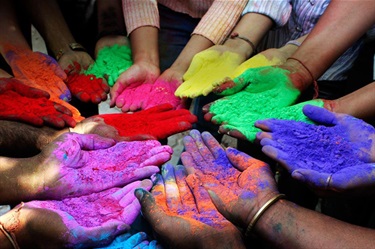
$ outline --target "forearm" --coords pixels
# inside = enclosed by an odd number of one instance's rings
[[[320,213],[300,207],[286,200],[280,200],[268,209],[258,221],[255,227],[255,233],[260,236],[266,241],[276,248],[301,248],[305,249],[312,248],[371,248],[375,237],[375,231],[369,229],[348,224],[324,215]]]
[[[25,49],[32,50],[23,35],[18,23],[13,1],[5,0],[0,1],[1,6],[0,11],[0,31],[1,29],[0,36],[0,53],[4,56],[5,60],[9,63],[9,62],[5,56],[6,52],[13,47],[20,49]]]
[[[97,18],[98,16],[98,31],[99,37],[110,35],[125,35],[125,27],[123,15],[122,11],[122,7],[121,0],[98,0],[97,3],[98,13]]]
[[[22,0],[26,9],[28,10],[34,25],[39,31],[46,42],[47,45],[54,55],[55,57],[59,52],[59,50],[66,51],[70,51],[69,43],[76,42],[60,10],[56,0]]]
[[[253,43],[256,48],[259,43],[263,37],[271,28],[273,24],[272,20],[267,16],[255,13],[249,13],[244,15],[236,26],[233,30],[233,33],[238,33],[242,37],[249,39]],[[236,50],[239,54],[245,57],[245,59],[255,52],[252,48],[245,40],[239,39],[233,38],[235,39],[227,39],[224,44],[224,45]]]
[[[0,146],[1,156],[19,157],[32,156],[40,152],[41,148],[52,141],[60,135],[68,131],[68,129],[58,130],[48,127],[37,127],[19,122],[8,121],[4,120],[0,120]]]
[[[182,73],[185,73],[190,65],[191,62],[195,54],[196,54],[214,45],[210,40],[202,36],[198,35],[192,35],[190,39],[186,45],[172,65],[171,68]]]
[[[133,59],[134,64],[141,62],[145,62],[150,63],[158,67],[159,67],[158,39],[158,28],[150,26],[145,26],[134,30],[130,35],[131,46]]]
[[[315,79],[318,79],[332,64],[338,57],[342,54],[369,29],[375,23],[375,5],[373,1],[342,1],[332,0],[324,13],[305,41],[292,57],[294,57],[302,61],[306,67],[310,70]]]
[[[373,82],[357,90],[334,101],[333,100],[333,104],[329,110],[337,113],[344,113],[362,119],[369,119],[375,117],[375,82]]]

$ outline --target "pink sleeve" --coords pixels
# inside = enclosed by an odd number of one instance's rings
[[[248,1],[246,0],[230,0],[232,1],[215,0],[207,12],[203,17],[193,32],[193,34],[201,35],[212,41],[215,44],[219,44],[223,42],[225,38],[229,35],[232,30],[237,23],[240,17],[242,12]]]
[[[128,35],[134,30],[142,26],[152,26],[160,28],[159,16],[157,4],[157,0],[122,0],[122,4],[125,23]]]

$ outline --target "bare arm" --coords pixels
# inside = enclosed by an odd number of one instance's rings
[[[338,57],[342,54],[370,28],[375,23],[375,6],[374,1],[344,1],[332,0],[324,13],[314,28],[301,46],[293,55],[293,57],[299,59],[311,72],[315,80],[319,78],[333,63]],[[289,60],[286,64],[295,67],[297,70],[306,71],[303,67],[293,60]],[[313,82],[309,73],[305,72],[305,83],[308,85]]]
[[[125,27],[123,15],[122,11],[122,7],[121,0],[110,0],[112,1],[104,0],[97,0],[98,16],[98,33],[100,37],[107,35],[125,35]]]
[[[62,14],[56,1],[54,0],[45,1],[43,0],[22,0],[24,5],[31,17],[33,23],[38,30],[41,34],[50,49],[55,57],[61,48],[64,51],[70,51],[69,43],[75,42],[75,40]]]
[[[261,236],[263,239],[277,248],[302,248],[306,249],[313,248],[372,248],[375,237],[375,230],[352,225],[329,217],[317,212],[300,207],[286,200],[280,200],[268,209],[258,221],[255,227],[255,233]]]
[[[47,144],[63,133],[68,132],[68,129],[58,130],[48,127],[34,127],[34,126],[18,122],[2,120],[0,120],[0,149],[1,153],[0,156],[19,157],[23,157],[32,156],[40,152],[40,149]]]
[[[366,120],[375,117],[375,82],[373,82],[351,93],[328,103],[332,103],[325,109],[338,113],[343,113],[348,114],[355,117]]]
[[[0,17],[1,21],[0,22],[0,53],[4,56],[5,60],[9,63],[9,62],[5,56],[5,54],[9,49],[9,45],[16,47],[20,49],[25,49],[32,50],[23,35],[21,31],[20,27],[18,23],[13,1],[7,0],[0,0],[1,7],[0,10]]]

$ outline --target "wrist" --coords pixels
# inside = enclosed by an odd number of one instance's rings
[[[257,53],[256,49],[256,45],[250,39],[235,32],[234,32],[224,41],[225,46],[231,47],[236,49],[237,51],[238,49],[239,54],[245,57],[245,59],[250,57],[252,55]]]
[[[248,224],[246,228],[245,229],[245,237],[249,237],[254,230],[257,223],[268,210],[269,209],[279,200],[285,198],[285,194],[275,193],[271,194],[273,195],[268,195],[267,198],[263,198],[261,202],[256,202],[261,205],[256,206],[258,207],[257,208],[253,208],[253,212],[252,212],[251,216],[249,216],[246,224]]]
[[[290,77],[295,87],[301,91],[302,91],[308,88],[314,81],[314,79],[308,69],[298,61],[289,57],[283,66],[286,69],[290,72]]]
[[[24,225],[24,221],[23,223],[21,219],[23,219],[21,216],[22,208],[24,205],[24,203],[22,203],[17,206],[8,212],[1,216],[0,217],[0,247],[1,249],[6,248],[19,249],[21,244],[19,238],[23,236],[21,236]]]

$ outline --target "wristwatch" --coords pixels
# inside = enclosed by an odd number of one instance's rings
[[[71,50],[76,51],[86,51],[86,50],[81,44],[74,42],[68,44]],[[63,49],[59,49],[55,56],[56,60],[58,61],[62,56],[65,52]]]

